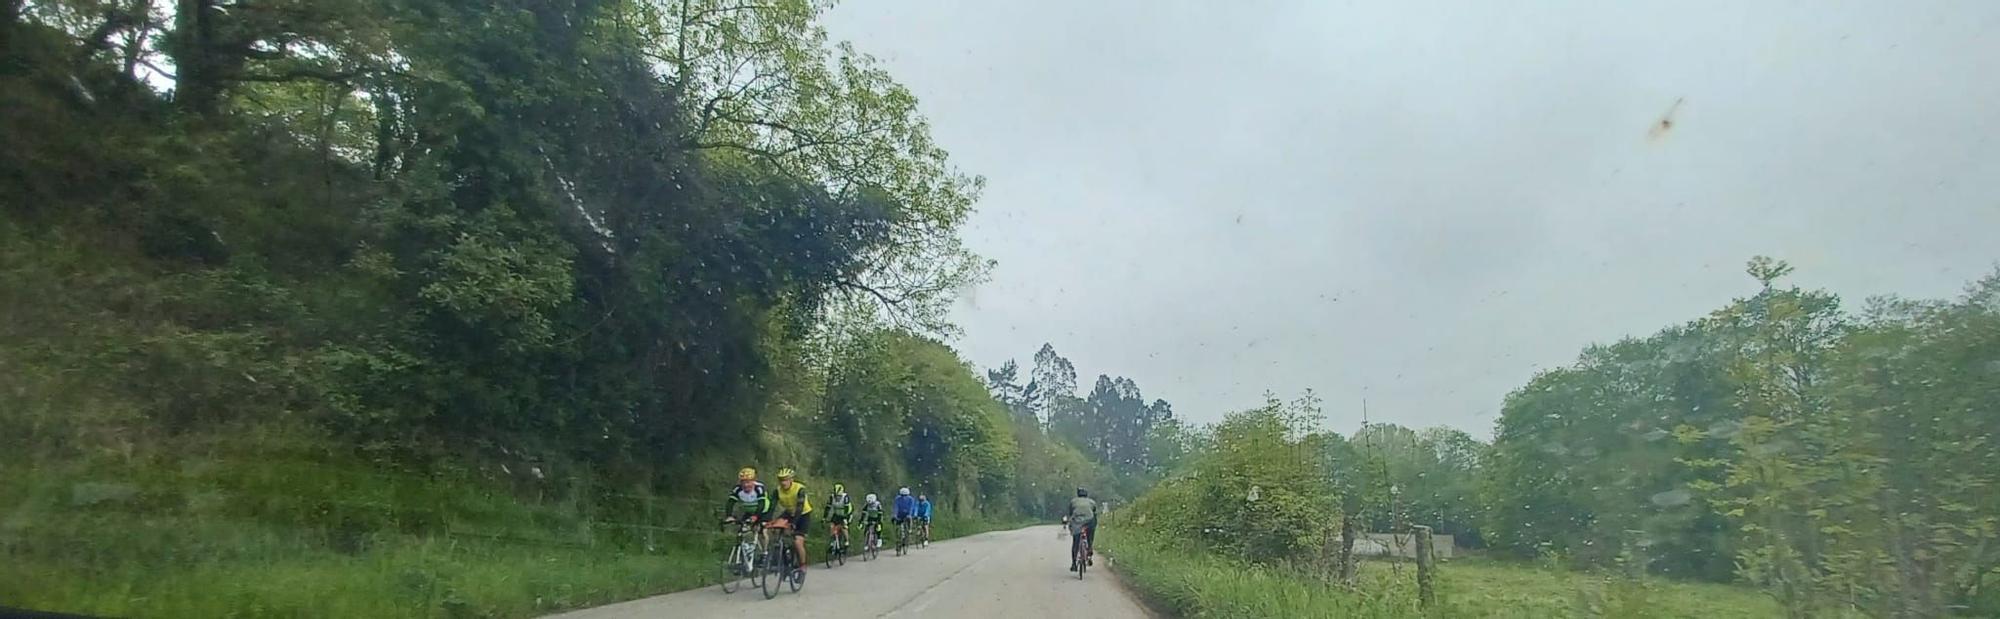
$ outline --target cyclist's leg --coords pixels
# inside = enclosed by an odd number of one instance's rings
[[[793,546],[798,558],[798,569],[802,571],[809,562],[806,552],[806,538],[811,520],[810,514],[804,514],[793,517],[791,534],[793,539]]]

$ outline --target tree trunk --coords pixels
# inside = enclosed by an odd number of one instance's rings
[[[370,93],[375,107],[375,150],[373,160],[373,175],[376,180],[386,180],[395,175],[395,163],[400,150],[401,135],[399,131],[400,109],[395,103],[397,96],[385,87]]]
[[[26,0],[5,0],[4,6],[0,11],[4,11],[4,15],[0,15],[0,59],[11,55],[11,44],[14,32],[19,25]]]
[[[217,11],[214,0],[177,0],[174,30],[170,50],[175,62],[175,104],[184,111],[199,115],[209,115],[216,111],[221,93],[221,71],[215,57]]]

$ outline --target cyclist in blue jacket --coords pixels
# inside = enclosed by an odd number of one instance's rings
[[[911,495],[909,487],[901,487],[894,500],[892,524],[902,525],[915,517],[917,512],[917,500]]]
[[[920,495],[917,502],[915,515],[921,527],[922,535],[922,546],[926,548],[931,535],[932,503],[926,495]]]

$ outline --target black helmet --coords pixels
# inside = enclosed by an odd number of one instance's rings
[[[1077,497],[1088,497],[1088,492],[1085,488],[1079,487],[1076,491]]]

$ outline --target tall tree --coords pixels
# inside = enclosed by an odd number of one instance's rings
[[[688,111],[686,145],[717,161],[758,160],[821,185],[840,198],[871,190],[883,194],[895,243],[871,250],[859,275],[838,280],[839,289],[878,303],[888,317],[908,326],[932,330],[946,329],[945,311],[958,288],[982,278],[991,264],[966,250],[954,233],[970,213],[984,180],[960,173],[936,144],[912,94],[879,66],[876,60],[843,43],[830,47],[817,18],[833,4],[822,0],[673,0],[639,6],[635,20],[651,56],[658,60]]]
[[[1039,428],[1034,411],[1034,405],[1028,397],[1028,386],[1019,382],[1019,365],[1010,359],[997,368],[989,369],[986,374],[988,388],[993,397],[1004,405],[1014,417],[1017,423],[1024,423]]]
[[[1056,418],[1074,414],[1079,401],[1076,396],[1077,378],[1074,367],[1069,360],[1059,355],[1050,343],[1045,343],[1034,355],[1030,381],[1024,391],[1024,396],[1030,403],[1036,415],[1045,423],[1051,423]]]

